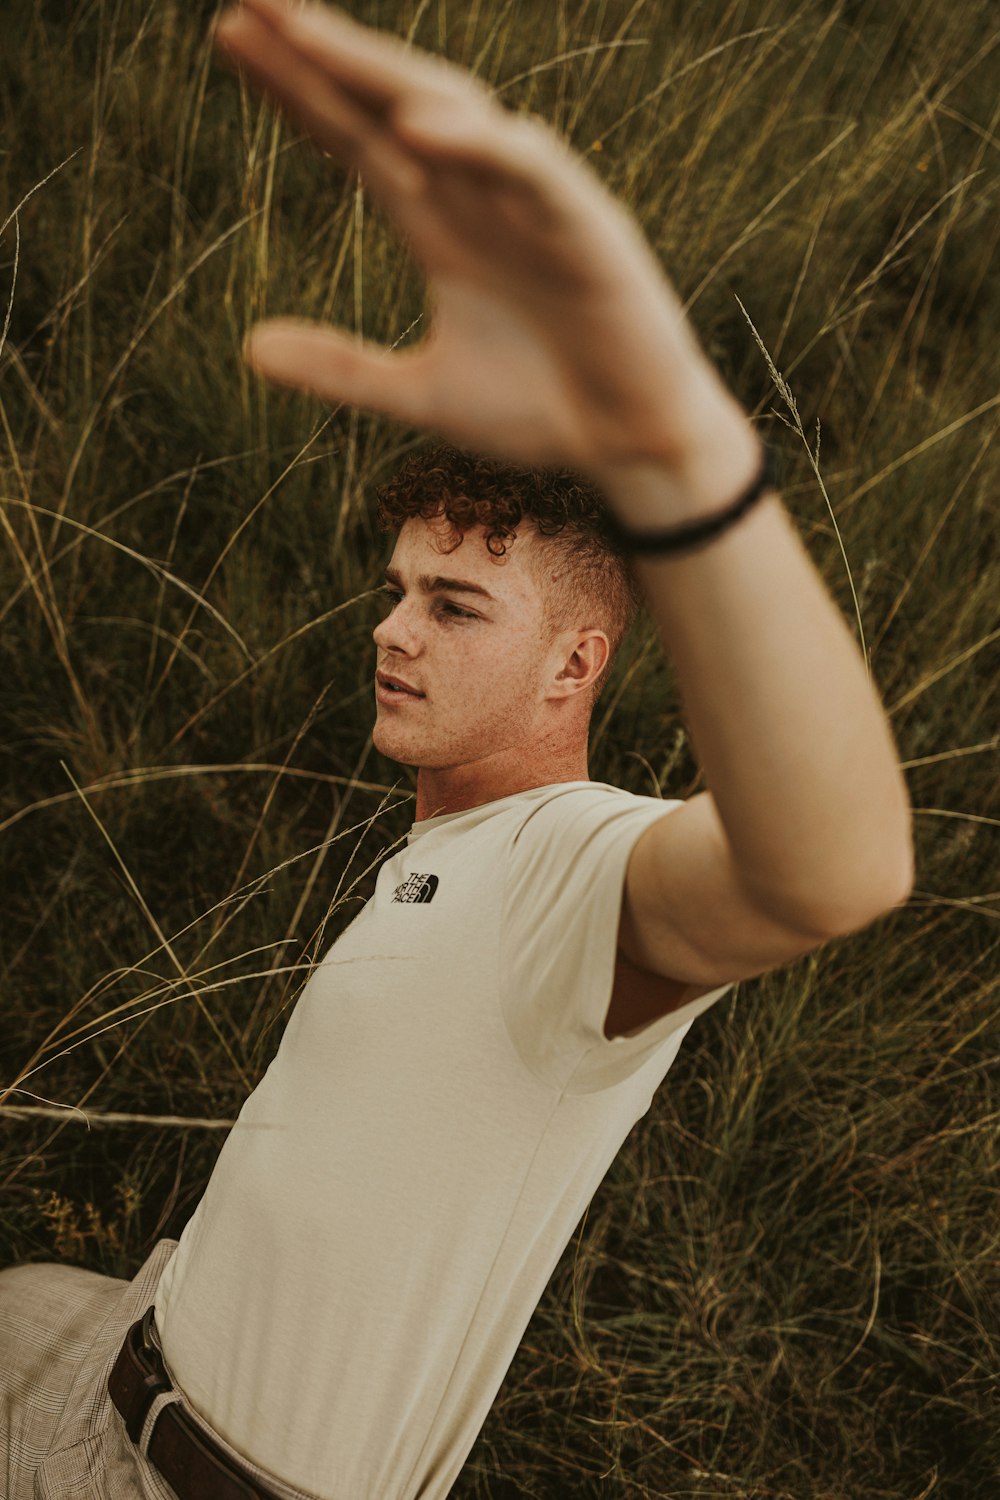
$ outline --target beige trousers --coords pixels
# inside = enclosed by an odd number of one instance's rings
[[[107,1380],[127,1330],[154,1300],[158,1281],[179,1242],[162,1238],[130,1281],[59,1263],[24,1263],[0,1270],[0,1500],[176,1500],[175,1492],[145,1456],[152,1425],[164,1405],[178,1399],[205,1434],[284,1500],[317,1500],[254,1465],[213,1430],[176,1390],[157,1395],[146,1417],[138,1446],[133,1445],[107,1390]]]

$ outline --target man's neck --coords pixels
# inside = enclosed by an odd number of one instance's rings
[[[488,777],[456,774],[459,768],[438,769],[418,768],[415,821],[423,821],[432,817],[467,810],[532,788],[570,781],[587,781],[591,779],[585,762],[581,765],[567,765],[531,772],[512,770],[506,775]]]

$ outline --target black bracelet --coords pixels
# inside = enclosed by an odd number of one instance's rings
[[[608,508],[605,518],[606,527],[613,542],[622,551],[644,554],[666,553],[678,551],[694,550],[704,545],[732,524],[769,490],[777,487],[777,476],[772,455],[767,445],[762,443],[763,456],[760,472],[747,490],[730,506],[721,512],[705,518],[698,518],[665,530],[637,532],[626,530]]]

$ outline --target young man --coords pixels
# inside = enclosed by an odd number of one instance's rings
[[[695,1016],[733,986],[867,924],[907,897],[913,876],[910,806],[889,726],[851,637],[773,489],[752,425],[707,361],[633,219],[541,123],[509,115],[470,76],[321,7],[252,0],[220,21],[219,44],[391,212],[427,271],[434,326],[419,347],[391,356],[330,330],[277,322],[255,332],[248,355],[266,376],[427,428],[450,444],[407,465],[381,495],[380,515],[398,534],[387,576],[390,610],[377,628],[377,748],[418,771],[415,817],[406,845],[380,868],[375,893],[310,976],[267,1074],[246,1103],[180,1242],[161,1241],[130,1284],[63,1267],[18,1266],[0,1276],[0,1352],[5,1357],[8,1497],[69,1495],[444,1500],[461,1470],[559,1256],[632,1125],[647,1109]],[[589,781],[586,738],[594,697],[634,612],[639,582],[675,672],[709,790],[680,804]]]

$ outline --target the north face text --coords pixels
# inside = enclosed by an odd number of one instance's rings
[[[438,885],[438,877],[433,874],[412,873],[395,889],[391,900],[401,902],[428,902],[432,900]]]

